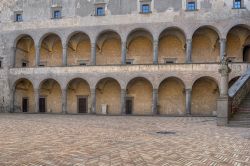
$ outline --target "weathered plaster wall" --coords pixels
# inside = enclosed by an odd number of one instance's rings
[[[116,115],[120,114],[120,93],[121,89],[119,83],[112,79],[105,79],[98,83],[96,90],[96,102],[97,114],[101,114],[102,109],[102,105],[107,105],[107,113],[111,115]]]
[[[40,62],[46,66],[61,66],[62,64],[62,46],[61,41],[59,37],[54,35],[52,35],[47,37],[46,37],[43,42],[41,46],[40,53]]]
[[[127,59],[134,59],[133,64],[152,64],[153,56],[152,56],[153,54],[152,41],[145,37],[139,37],[133,40],[132,40],[128,48]]]
[[[127,88],[127,97],[132,97],[133,99],[133,109],[132,114],[139,115],[148,115],[152,114],[152,86],[147,80],[138,78],[130,82],[130,83]]]
[[[161,83],[159,90],[159,103],[158,101],[159,109],[159,114],[168,115],[184,115],[185,113],[185,88],[182,82],[179,80],[175,78],[170,78]]]
[[[121,64],[121,44],[120,40],[116,39],[107,39],[103,44],[101,48],[97,48],[100,49],[97,51],[96,62],[97,65],[115,64]]]
[[[195,115],[216,115],[216,101],[219,96],[219,92],[218,85],[212,80],[208,78],[202,78],[198,80],[197,80],[193,86],[192,93],[192,114]]]
[[[41,86],[40,91],[40,96],[45,97],[46,99],[46,111],[49,113],[61,113],[62,107],[61,87],[60,86],[56,81],[49,79],[50,80],[46,80]]]

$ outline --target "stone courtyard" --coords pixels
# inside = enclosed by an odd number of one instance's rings
[[[189,166],[194,165],[223,165],[228,166],[233,165],[237,166],[250,165],[250,128],[236,128],[220,127],[216,126],[216,119],[212,117],[156,117],[134,116],[104,116],[80,115],[22,114],[0,114],[0,165],[54,165],[73,165],[77,166],[84,165],[140,165],[144,166],[149,165],[170,165],[172,166],[185,165]]]

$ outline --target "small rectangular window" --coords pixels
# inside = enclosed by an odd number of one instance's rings
[[[82,66],[86,66],[86,63],[81,63],[78,65]]]
[[[22,67],[27,67],[27,63],[25,62],[23,62],[22,65]]]
[[[187,9],[188,11],[192,11],[196,10],[196,4],[193,0],[192,2],[188,2],[187,5]]]
[[[15,17],[15,21],[18,22],[22,22],[23,21],[22,16],[22,14],[21,13],[17,13]]]
[[[241,0],[234,0],[234,4],[233,8],[238,9],[242,8],[242,4]]]
[[[61,11],[59,10],[55,10],[53,13],[53,18],[56,19],[60,19],[61,17]]]
[[[141,8],[141,12],[144,13],[150,13],[151,12],[150,9],[150,5],[148,4],[143,4]]]
[[[127,59],[126,62],[127,65],[132,65],[134,60],[135,59]]]
[[[99,16],[104,16],[105,15],[104,8],[102,7],[98,7],[96,10],[96,15]]]
[[[0,60],[0,68],[2,68],[2,60]]]

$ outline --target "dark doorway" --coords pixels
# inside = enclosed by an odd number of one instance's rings
[[[46,98],[44,97],[40,97],[39,100],[39,112],[44,113],[46,112]]]
[[[78,97],[78,113],[87,113],[87,106],[88,108],[87,103],[87,97]]]
[[[248,45],[244,47],[243,54],[243,62],[250,62],[250,45]]]
[[[133,107],[133,98],[126,98],[126,114],[130,115],[131,113],[132,115]]]
[[[28,98],[23,98],[22,101],[22,111],[24,112],[28,112]]]

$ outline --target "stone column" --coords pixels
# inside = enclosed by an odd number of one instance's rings
[[[187,89],[185,90],[186,94],[186,115],[191,115],[191,102],[192,100],[191,99],[192,89]]]
[[[36,55],[35,60],[35,65],[37,68],[40,64],[40,46],[36,46],[36,53],[35,57]]]
[[[92,114],[96,114],[96,89],[91,89],[91,112]]]
[[[63,57],[62,63],[63,61],[63,66],[67,66],[67,45],[64,45],[63,48],[63,54],[62,59]]]
[[[127,51],[126,42],[122,42],[122,54],[121,52],[122,56],[121,54],[122,58],[122,63],[123,65],[126,64],[126,57]]]
[[[67,89],[62,89],[62,113],[65,114],[67,113]]]
[[[154,40],[153,45],[153,64],[158,64],[158,40]]]
[[[224,59],[223,58],[226,54],[226,39],[220,39],[220,60]]]
[[[40,99],[39,89],[34,89],[34,96],[35,104],[34,102],[35,106],[35,110],[33,110],[37,113],[39,113],[39,97]]]
[[[220,95],[218,99],[217,100],[217,125],[220,126],[225,126],[229,123],[228,122],[230,115],[230,100],[228,94],[228,80],[229,74],[231,71],[231,70],[228,66],[228,60],[224,57],[221,62],[221,67],[220,65],[219,73],[221,74],[220,85]]]
[[[12,65],[10,65],[14,68],[16,65],[16,56],[17,48],[16,47],[12,47],[13,54],[12,61]]]
[[[121,102],[120,100],[121,113],[122,115],[126,113],[125,112],[126,107],[125,109],[126,105],[126,89],[121,89]]]
[[[192,63],[192,39],[187,39],[186,42],[186,63]]]
[[[152,113],[153,115],[157,115],[158,111],[157,107],[158,103],[158,89],[153,89],[153,91],[152,98],[153,96],[152,101]]]
[[[96,43],[94,42],[95,43],[91,43],[91,65],[96,65]]]

